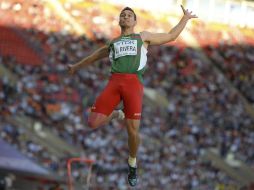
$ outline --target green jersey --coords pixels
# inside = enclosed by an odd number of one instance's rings
[[[143,82],[142,74],[144,73],[145,68],[147,60],[147,50],[144,46],[140,34],[131,34],[129,35],[121,36],[111,41],[109,45],[109,57],[111,64],[111,72],[114,73],[133,73],[138,75],[140,81]]]

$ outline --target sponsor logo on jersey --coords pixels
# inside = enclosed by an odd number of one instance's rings
[[[125,39],[114,43],[115,57],[116,58],[117,58],[129,55],[137,55],[137,40],[132,40]]]

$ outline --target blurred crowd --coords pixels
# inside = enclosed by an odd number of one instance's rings
[[[237,185],[237,182],[219,170],[213,167],[211,163],[202,159],[205,150],[212,147],[219,149],[222,157],[230,153],[254,169],[254,121],[246,111],[240,95],[230,87],[225,79],[227,77],[252,104],[254,97],[252,86],[253,82],[253,49],[248,46],[239,45],[231,46],[222,44],[218,47],[210,46],[204,49],[210,60],[205,59],[201,51],[192,47],[184,48],[173,46],[149,47],[148,68],[144,77],[144,86],[152,88],[166,97],[170,103],[165,108],[144,105],[140,132],[142,141],[138,154],[139,178],[140,182],[137,189],[183,189],[190,190],[199,189],[210,190],[215,189],[217,184],[224,184]],[[107,59],[102,60],[92,66],[79,71],[75,76],[69,76],[66,70],[66,65],[75,63],[107,41],[107,37],[98,34],[110,32],[111,28],[98,29],[93,25],[93,33],[97,34],[92,41],[85,36],[69,35],[65,32],[54,32],[56,28],[68,31],[69,25],[53,15],[48,20],[46,15],[52,13],[38,0],[15,2],[17,1],[2,1],[0,14],[7,12],[16,25],[23,23],[27,28],[31,27],[39,29],[25,29],[21,31],[29,42],[36,45],[44,53],[46,60],[42,66],[33,66],[19,63],[14,56],[0,56],[0,63],[10,70],[19,79],[12,85],[5,76],[0,78],[0,121],[1,137],[25,154],[61,176],[66,176],[66,158],[60,158],[50,155],[47,148],[32,140],[23,129],[16,126],[6,118],[16,115],[24,115],[36,120],[70,144],[83,149],[85,156],[96,160],[91,181],[94,189],[129,189],[126,181],[128,152],[127,141],[127,136],[123,122],[115,120],[106,126],[92,132],[86,127],[87,109],[94,101],[105,85],[110,74],[110,66]],[[77,167],[73,173],[75,178],[79,179],[84,171]],[[87,16],[93,18],[97,16],[94,8]],[[217,64],[224,74],[218,73],[212,64]],[[24,16],[27,20],[20,21]],[[67,10],[70,5],[64,5]],[[39,12],[33,10],[39,7]],[[107,26],[111,25],[105,21]],[[59,25],[49,24],[58,23]]]
[[[207,54],[216,65],[222,70],[225,75],[232,83],[247,99],[250,103],[254,105],[254,88],[253,90],[254,82],[254,74],[253,76],[254,70],[254,51],[253,46],[246,44],[240,44],[236,46],[230,44],[224,43],[220,43],[217,47],[210,46],[204,47]]]

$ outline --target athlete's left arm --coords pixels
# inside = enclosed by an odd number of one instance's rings
[[[172,29],[171,29],[169,33],[151,33],[146,31],[142,32],[141,31],[142,40],[150,45],[159,45],[173,41],[178,37],[185,27],[189,19],[196,18],[198,17],[194,14],[192,14],[192,11],[188,11],[188,9],[183,9],[185,8],[181,5],[182,10],[184,14],[183,16],[177,25]]]

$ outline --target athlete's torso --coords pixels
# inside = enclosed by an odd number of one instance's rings
[[[111,63],[111,72],[114,73],[134,73],[138,75],[141,81],[142,81],[142,75],[144,71],[146,65],[147,59],[147,50],[144,46],[144,44],[140,35],[141,34],[129,34],[131,35],[121,36],[111,41],[109,45],[109,52],[110,50],[109,56]]]

